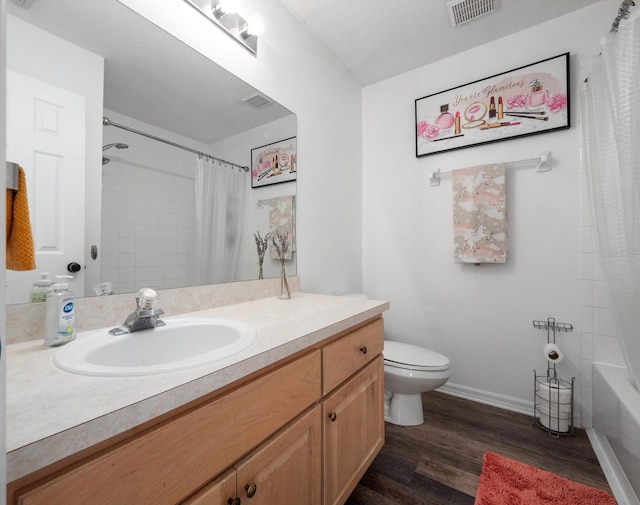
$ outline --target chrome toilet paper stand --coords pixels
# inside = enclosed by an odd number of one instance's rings
[[[534,401],[533,424],[548,432],[551,437],[558,438],[562,435],[574,435],[573,426],[574,411],[573,405],[575,376],[569,382],[558,378],[555,362],[547,361],[546,375],[538,375],[535,369],[533,370],[534,376]],[[533,320],[534,328],[547,331],[547,344],[556,344],[556,332],[573,332],[573,325],[569,323],[559,323],[552,317],[548,317],[546,321]],[[569,391],[568,399],[564,398]]]

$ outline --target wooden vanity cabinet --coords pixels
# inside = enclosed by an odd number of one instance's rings
[[[238,463],[230,470],[181,505],[238,505],[245,503],[260,505],[287,504],[321,505],[321,438],[320,405],[316,406]]]
[[[169,505],[272,505],[290,503],[298,505],[340,505],[345,501],[384,443],[383,399],[383,320],[378,317],[352,331],[346,331],[310,348],[308,352],[276,366],[224,393],[140,431],[136,430],[113,445],[101,444],[100,451],[81,460],[72,457],[8,484],[7,503],[11,505]]]
[[[323,420],[323,505],[340,505],[344,503],[384,444],[384,405],[383,356],[383,320],[379,319],[368,325],[323,348],[323,391],[327,396],[322,400]]]
[[[189,499],[185,501],[182,505],[242,505],[237,490],[235,469],[230,469],[222,475],[206,486],[199,492]]]
[[[324,505],[340,505],[344,503],[366,471],[384,444],[383,379],[383,359],[379,355],[372,363],[323,401],[324,453],[323,459],[324,471]]]
[[[22,505],[175,505],[185,500],[297,417],[319,401],[321,394],[321,358],[319,350],[315,350],[250,381],[210,401],[178,415],[95,455],[62,469],[50,476],[18,490],[14,499],[9,499],[7,503]]]

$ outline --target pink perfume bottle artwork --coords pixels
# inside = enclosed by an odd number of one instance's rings
[[[441,114],[438,117],[434,123],[439,126],[441,133],[446,133],[450,131],[455,121],[453,116],[449,112],[449,104],[445,104],[440,107]]]
[[[529,85],[530,89],[530,93],[527,97],[527,103],[528,107],[533,108],[537,108],[543,106],[547,101],[549,97],[549,93],[548,90],[544,89],[543,86],[544,81],[540,79],[533,79]]]

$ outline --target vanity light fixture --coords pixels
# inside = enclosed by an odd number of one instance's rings
[[[197,0],[184,0],[190,5],[221,29],[254,54],[257,54],[257,45],[258,37],[264,33],[265,25],[264,19],[259,15],[255,14],[246,19],[236,12],[238,0],[213,0],[209,1]]]
[[[257,14],[252,14],[248,19],[246,24],[241,31],[240,34],[244,39],[246,39],[252,36],[259,37],[264,33],[265,29],[265,23],[264,19],[261,15]]]
[[[233,14],[237,12],[237,0],[220,0],[214,4],[212,3],[211,9],[213,14],[216,19],[221,19],[224,15]]]

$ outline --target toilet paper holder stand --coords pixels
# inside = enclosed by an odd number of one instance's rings
[[[558,378],[555,361],[547,361],[546,375],[538,375],[534,368],[534,404],[533,423],[549,433],[551,437],[558,438],[562,435],[574,434],[573,429],[573,405],[575,376],[569,382]],[[546,321],[533,320],[533,325],[535,329],[546,330],[547,334],[547,344],[556,344],[556,331],[569,332],[573,331],[573,325],[569,323],[557,323],[553,317],[549,317]]]

